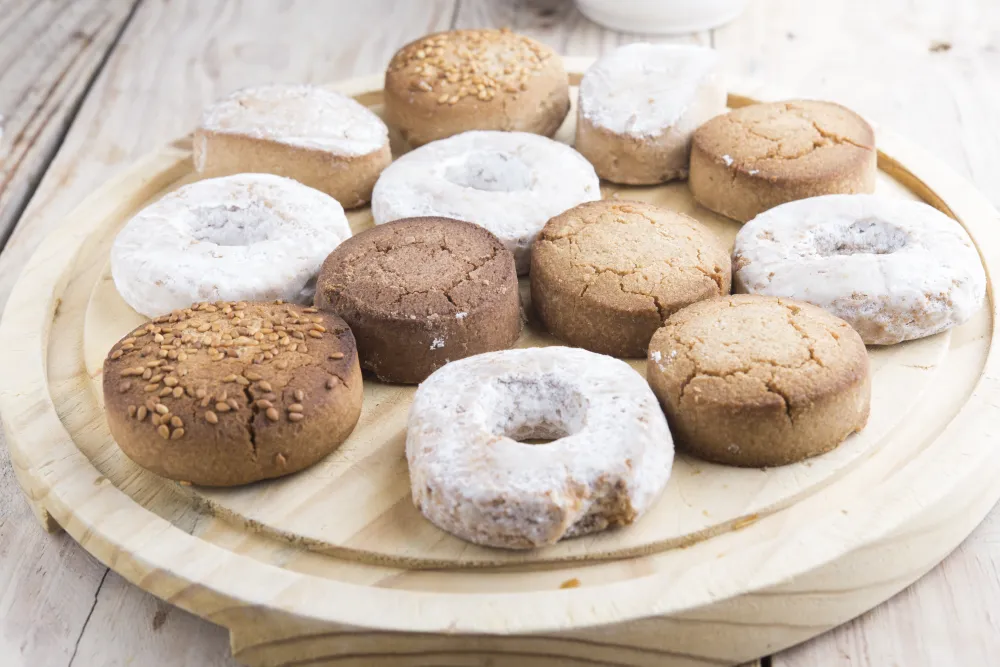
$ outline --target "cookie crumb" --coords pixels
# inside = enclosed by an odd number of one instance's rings
[[[566,589],[577,588],[581,586],[581,581],[577,578],[572,578],[565,581],[560,584],[560,589]]]

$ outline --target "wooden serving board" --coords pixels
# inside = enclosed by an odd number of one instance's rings
[[[469,545],[433,527],[412,506],[403,448],[406,414],[413,389],[366,381],[364,411],[355,432],[339,450],[309,470],[283,479],[231,490],[184,487],[150,474],[126,459],[109,434],[101,405],[101,364],[112,343],[143,320],[119,296],[108,273],[108,251],[117,231],[137,209],[194,178],[187,139],[156,152],[87,199],[32,259],[11,296],[0,330],[0,404],[17,476],[39,519],[51,530],[62,527],[101,560],[144,589],[230,629],[234,654],[247,664],[346,665],[722,665],[747,660],[809,638],[866,610],[903,588],[936,564],[968,534],[1000,496],[998,430],[1000,406],[993,326],[996,309],[991,286],[987,305],[972,321],[945,334],[893,347],[872,348],[873,408],[868,428],[825,456],[768,471],[729,468],[679,456],[663,499],[634,526],[533,551],[512,552]],[[1000,219],[985,198],[931,156],[879,128],[879,193],[928,201],[966,226],[981,251],[988,273],[1000,265]],[[604,197],[652,201],[695,216],[730,244],[740,225],[699,208],[683,183],[642,189],[604,185]],[[381,76],[334,86],[379,111]],[[521,291],[530,319],[519,346],[557,344],[533,321],[524,280]],[[769,95],[744,85],[729,95],[732,107]],[[355,233],[372,225],[370,212],[365,208],[348,214]],[[572,141],[573,113],[556,138]],[[587,61],[567,61],[575,83]]]

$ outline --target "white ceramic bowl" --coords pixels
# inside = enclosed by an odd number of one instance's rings
[[[679,34],[709,29],[723,24],[736,18],[745,8],[748,0],[576,0],[580,11],[591,20],[614,30],[652,34]]]

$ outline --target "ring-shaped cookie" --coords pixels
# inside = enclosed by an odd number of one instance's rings
[[[892,344],[935,334],[967,321],[980,307],[985,296],[986,276],[978,253],[966,230],[953,219],[925,203],[870,195],[830,195],[787,203],[764,212],[745,225],[736,236],[733,258],[734,291],[798,299],[818,306],[849,322],[867,344]]]
[[[437,526],[465,540],[487,546],[520,549],[549,545],[563,538],[582,535],[633,522],[657,500],[669,477],[673,456],[673,441],[655,395],[641,376],[623,361],[574,348],[546,347],[491,352],[450,363],[432,374],[417,390],[410,410],[406,446],[414,504]],[[532,445],[522,441],[533,438],[556,439],[551,443]]]
[[[204,301],[244,301],[280,299],[293,302],[311,301],[317,273],[326,256],[352,233],[342,207],[334,198],[290,179],[266,174],[244,174],[195,182],[172,192],[136,214],[117,235],[111,250],[111,271],[117,291],[134,310],[151,318]]]
[[[550,218],[581,203],[601,199],[599,179],[590,163],[569,146],[534,134],[518,132],[472,131],[427,144],[401,157],[384,170],[375,186],[372,198],[372,212],[376,224],[412,217],[445,217],[479,224],[497,236],[514,255],[518,275],[528,274],[531,243]]]

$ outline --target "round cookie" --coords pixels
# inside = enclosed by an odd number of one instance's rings
[[[401,48],[390,61],[385,78],[385,113],[387,121],[414,147],[470,130],[520,131],[552,136],[560,127],[570,107],[567,75],[557,54],[549,48],[533,40],[506,30],[478,29],[437,33],[419,39]]]
[[[349,324],[357,340],[362,366],[386,382],[417,384],[446,362],[512,346],[519,337],[522,324],[517,281],[513,257],[493,235],[477,225],[452,219],[427,217],[402,220],[372,228],[350,239],[329,256],[320,271],[315,304],[323,310],[337,313]]]
[[[752,219],[738,233],[732,258],[736,291],[799,299],[814,304],[844,319],[859,333],[866,344],[892,344],[935,334],[967,321],[979,310],[986,294],[986,276],[976,248],[965,229],[949,216],[922,202],[869,195],[831,195],[782,204]]]
[[[334,198],[290,179],[266,174],[242,174],[234,176],[203,180],[178,188],[136,214],[115,237],[110,254],[111,272],[117,291],[131,308],[150,318],[206,300],[262,300],[279,299],[301,302],[311,300],[316,273],[326,256],[352,233],[341,205]]]
[[[864,119],[850,110],[834,103],[815,101],[787,101],[746,106],[710,120],[695,131],[692,143],[689,184],[695,199],[708,209],[744,223],[766,210],[786,202],[820,195],[870,193],[874,191],[877,168],[874,131]]]
[[[726,111],[727,94],[722,82],[719,57],[713,49],[683,45],[636,43],[621,47],[598,59],[585,73],[580,84],[575,148],[590,161],[601,178],[617,183],[632,184],[654,184],[687,177],[692,136],[697,127],[713,117]]]
[[[269,85],[238,90],[205,110],[200,126],[194,132],[193,157],[196,170],[204,176],[222,176],[251,172],[269,173],[287,177],[326,193],[338,200],[347,209],[367,204],[379,173],[392,161],[387,127],[377,115],[350,97],[319,87],[304,85]]]
[[[531,279],[532,304],[548,331],[566,342],[596,352],[622,357],[645,357],[650,338],[672,313],[694,302],[729,293],[731,275],[728,251],[706,227],[686,215],[640,202],[605,200],[582,204],[550,220],[536,239],[532,252]]]
[[[647,378],[663,406],[678,448],[710,461],[736,466],[765,467],[784,465],[829,451],[866,424],[870,410],[871,384],[867,351],[858,334],[844,321],[812,305],[789,300],[753,295],[736,295],[698,302],[674,314],[650,341]]]
[[[580,203],[601,199],[600,182],[591,165],[577,152],[565,144],[533,134],[518,132],[475,131],[468,132],[423,146],[404,155],[383,172],[373,191],[372,212],[376,225],[408,217],[440,216],[473,222],[484,227],[500,239],[514,255],[518,274],[523,275],[529,271],[531,242],[550,218]]]
[[[354,339],[347,325],[335,315],[281,302],[219,302],[198,304],[157,318],[133,331],[111,348],[103,369],[104,404],[111,433],[124,453],[139,465],[169,479],[209,486],[233,486],[286,475],[310,466],[337,448],[349,436],[361,414],[363,385]]]
[[[450,364],[431,375],[416,391],[407,423],[406,451],[414,504],[435,525],[467,541],[495,547],[526,550],[633,522],[655,503],[669,479],[673,457],[672,436],[654,395],[642,377],[623,361],[564,346],[492,352]],[[553,438],[542,446],[523,442],[531,438]]]

